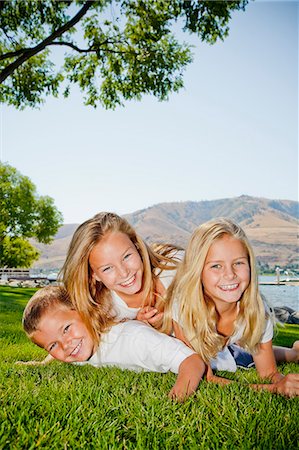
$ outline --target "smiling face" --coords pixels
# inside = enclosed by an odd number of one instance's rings
[[[122,294],[129,295],[133,295],[138,293],[142,290],[143,272],[143,262],[134,244],[126,234],[119,232],[111,232],[104,236],[98,244],[96,244],[90,254],[89,263],[96,279],[104,284],[109,290],[113,290],[121,296]]]
[[[213,300],[217,307],[224,303],[235,303],[239,301],[242,295],[250,283],[250,268],[246,249],[241,241],[229,235],[225,235],[217,240],[211,245],[204,264],[204,268],[202,274],[202,281],[204,292]]]
[[[88,360],[93,354],[95,350],[95,346],[89,333],[78,312],[58,304],[49,309],[41,318],[38,326],[38,330],[32,333],[31,337],[35,343],[42,347],[56,359],[65,362],[80,362]]]

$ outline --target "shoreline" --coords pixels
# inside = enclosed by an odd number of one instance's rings
[[[273,285],[278,286],[282,285],[295,286],[299,286],[299,280],[288,280],[290,281],[284,280],[282,280],[278,282],[276,281],[259,281],[259,285]]]

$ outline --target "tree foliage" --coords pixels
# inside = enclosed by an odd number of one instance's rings
[[[142,94],[152,94],[161,100],[167,99],[170,93],[178,91],[183,85],[183,70],[192,59],[190,46],[178,41],[173,32],[173,27],[177,22],[184,31],[197,34],[200,40],[213,44],[218,39],[224,39],[228,33],[228,25],[232,11],[244,9],[248,0],[217,1],[179,0],[97,0],[93,1],[71,0],[67,1],[45,0],[1,0],[0,5],[0,100],[21,109],[27,106],[35,107],[44,102],[46,95],[58,96],[62,85],[64,96],[68,96],[72,85],[78,85],[83,94],[85,104],[95,106],[100,103],[107,108],[114,108],[123,104],[124,100],[140,99]],[[61,67],[57,65],[51,49],[55,47],[62,47],[65,51]]]
[[[54,204],[53,199],[47,196],[38,196],[34,185],[28,177],[22,175],[14,168],[6,164],[0,163],[0,209],[1,213],[0,222],[0,266],[17,267],[30,267],[33,261],[38,258],[39,253],[27,239],[34,238],[38,241],[44,243],[50,243],[53,237],[62,223],[62,215],[56,208]]]

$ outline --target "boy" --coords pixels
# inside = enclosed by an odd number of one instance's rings
[[[100,344],[94,343],[91,335],[79,314],[74,308],[65,289],[60,286],[48,286],[36,292],[26,306],[23,316],[23,327],[28,337],[37,345],[43,348],[55,359],[69,363],[90,364],[97,367],[104,366],[113,366],[136,371],[144,370],[164,373],[170,371],[178,374],[176,382],[169,394],[170,398],[182,399],[194,393],[205,370],[205,365],[196,353],[177,339],[158,332],[154,328],[136,320],[131,320],[115,324],[100,336]]]

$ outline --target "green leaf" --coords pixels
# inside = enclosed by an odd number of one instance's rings
[[[191,47],[176,39],[175,32],[179,22],[183,30],[197,35],[199,40],[212,44],[228,35],[231,12],[238,10],[244,10],[248,0],[223,1],[171,0],[104,0],[90,2],[79,0],[61,1],[45,0],[41,2],[34,0],[12,0],[0,2],[1,17],[0,28],[0,101],[21,109],[28,107],[38,107],[43,104],[47,96],[69,95],[73,84],[78,85],[82,93],[85,104],[95,107],[100,104],[106,108],[114,108],[128,100],[140,100],[144,94],[154,95],[160,100],[167,100],[172,92],[176,92],[183,87],[183,74],[186,67],[192,60]],[[64,50],[63,62],[60,67],[55,61],[55,53],[50,50],[58,46]]]

